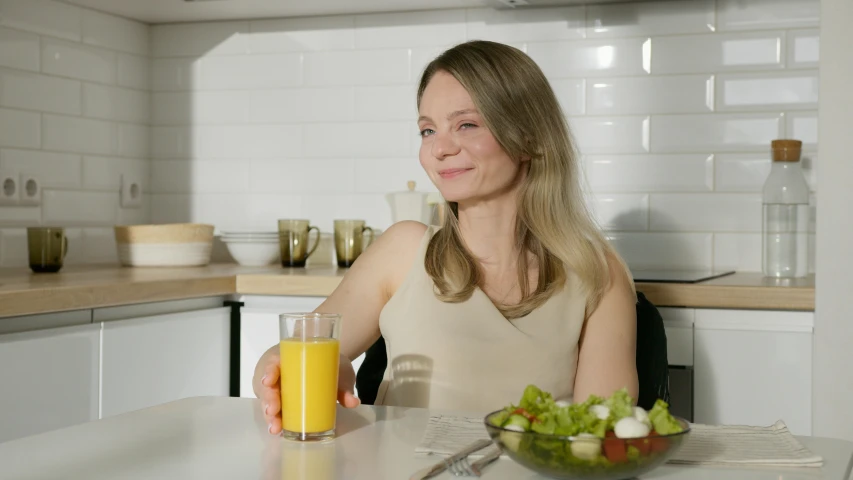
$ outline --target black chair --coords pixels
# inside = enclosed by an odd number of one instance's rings
[[[661,315],[656,308],[641,292],[637,292],[638,301],[636,306],[637,326],[636,362],[639,386],[638,405],[650,410],[658,398],[670,403],[666,333]],[[365,357],[356,377],[356,387],[362,404],[374,404],[379,386],[382,380],[387,363],[387,354],[384,340],[381,336],[367,351]]]

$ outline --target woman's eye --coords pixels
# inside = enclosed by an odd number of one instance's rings
[[[431,135],[435,133],[434,130],[428,128],[420,131],[420,136],[425,137]]]
[[[461,129],[473,128],[477,126],[471,123],[465,123],[460,126],[460,130]]]

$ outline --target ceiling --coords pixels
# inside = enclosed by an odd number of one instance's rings
[[[480,7],[490,5],[492,0],[198,0],[190,2],[183,0],[62,0],[65,2],[149,23],[195,22],[202,21],[323,15],[426,10],[453,8]]]

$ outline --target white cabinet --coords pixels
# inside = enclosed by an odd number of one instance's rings
[[[694,396],[695,418],[696,423],[768,425],[782,419],[794,434],[811,435],[811,405],[812,335],[814,314],[810,312],[718,310],[696,309],[694,334],[695,388]]]
[[[99,360],[100,326],[88,323],[83,325],[28,332],[0,335],[0,438],[0,442],[98,419]],[[0,319],[1,325],[7,319]]]
[[[230,326],[230,308],[218,307],[103,322],[102,360],[103,364],[102,416],[105,417],[193,396],[229,396]],[[115,317],[116,313],[133,314],[133,307],[121,307],[127,310],[95,311],[95,319]],[[147,311],[160,311],[164,305],[152,304]],[[214,304],[223,305],[220,299],[213,300]]]

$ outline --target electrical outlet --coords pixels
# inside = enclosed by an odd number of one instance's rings
[[[0,171],[0,205],[18,205],[20,196],[19,176],[16,172],[6,171]]]
[[[142,198],[143,192],[141,180],[129,176],[121,175],[120,206],[123,208],[141,208],[142,204]]]
[[[23,173],[20,175],[19,190],[19,205],[36,206],[41,205],[41,185],[39,179],[31,174]]]

